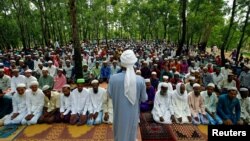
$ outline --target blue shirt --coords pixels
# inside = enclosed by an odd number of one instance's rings
[[[217,107],[217,114],[224,120],[230,119],[235,124],[236,124],[238,120],[239,122],[241,110],[240,104],[238,98],[235,98],[232,100],[229,99],[228,94],[224,94],[220,96],[219,99]]]
[[[105,67],[103,66],[101,69],[100,79],[101,78],[108,78],[109,80],[111,73],[111,68],[109,66]]]

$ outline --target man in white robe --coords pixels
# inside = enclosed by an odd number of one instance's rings
[[[38,80],[33,76],[32,75],[32,70],[29,69],[25,71],[25,80],[26,88],[29,88],[31,83],[31,82],[36,81]]]
[[[89,93],[87,89],[82,87],[84,87],[85,80],[83,79],[78,79],[77,82],[77,88],[72,91],[72,101],[73,105],[72,106],[72,110],[70,120],[70,124],[74,124],[81,125],[85,124],[87,121],[87,113],[90,102]]]
[[[24,83],[25,85],[25,76],[21,75],[19,75],[19,70],[18,69],[14,69],[12,73],[13,77],[12,75],[11,82],[11,95],[10,96],[16,92],[17,85],[21,83]]]
[[[239,98],[241,108],[241,112],[240,117],[244,124],[246,124],[250,125],[250,98],[248,97],[249,93],[248,89],[246,88],[241,88],[240,91],[240,95],[238,95],[238,100]]]
[[[171,92],[173,91],[173,89],[172,85],[169,81],[169,77],[167,76],[163,76],[163,81],[158,84],[158,86],[157,90],[160,90],[163,83],[167,83],[168,87],[168,91]]]
[[[48,68],[47,66],[49,73],[49,75],[53,77],[57,74],[56,66],[54,66],[52,61],[50,61],[52,60],[48,61]]]
[[[157,123],[170,124],[171,124],[173,119],[175,121],[173,114],[173,109],[171,103],[171,95],[168,90],[168,86],[167,83],[163,83],[160,90],[158,90],[155,97],[153,111],[152,109],[153,118]]]
[[[22,121],[23,126],[25,124],[31,125],[32,124],[36,124],[39,118],[42,114],[44,103],[44,98],[45,96],[41,89],[37,88],[39,87],[39,85],[37,81],[33,81],[30,86],[30,90],[27,91],[26,96],[26,100],[27,108],[28,112],[24,119]]]
[[[103,98],[106,91],[104,88],[99,87],[99,81],[97,80],[92,80],[91,84],[92,86],[93,87],[89,89],[90,104],[88,109],[89,113],[87,124],[90,125],[96,125],[101,123],[102,121],[102,117],[103,113],[102,109],[103,103]]]
[[[63,86],[62,91],[63,94],[60,95],[60,120],[65,123],[69,123],[71,114],[71,110],[73,105],[72,101],[72,97],[70,89],[70,85],[67,85],[67,84]]]
[[[137,130],[139,118],[139,104],[147,100],[146,88],[144,79],[142,77],[135,74],[133,66],[137,62],[137,58],[132,50],[125,50],[120,57],[122,69],[122,72],[117,74],[112,75],[109,80],[108,90],[108,94],[111,96],[113,104],[114,120],[113,119],[114,137],[114,141],[135,141],[137,136]]]
[[[178,83],[176,86],[176,90],[172,93],[171,98],[173,110],[174,116],[176,118],[176,122],[180,124],[191,123],[192,119],[191,116],[191,112],[188,103],[188,95],[186,90],[185,89],[185,84],[183,83]]]
[[[26,85],[23,83],[21,83],[17,85],[17,93],[14,94],[12,98],[12,105],[13,109],[12,113],[8,115],[4,121],[4,125],[19,124],[20,124],[23,118],[24,118],[27,113],[26,99],[26,95],[25,91],[26,89]]]

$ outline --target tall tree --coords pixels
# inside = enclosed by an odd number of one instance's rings
[[[221,46],[221,55],[222,65],[225,65],[225,55],[224,51],[225,53],[225,48],[227,44],[231,31],[232,27],[233,27],[234,21],[236,11],[237,3],[236,5],[237,0],[234,0],[233,3],[231,16],[230,20],[229,27],[223,41],[223,44]]]
[[[181,12],[182,26],[182,31],[181,35],[182,35],[180,40],[179,43],[178,48],[176,52],[176,55],[179,56],[181,55],[183,49],[184,43],[185,45],[186,33],[186,14],[187,0],[180,0],[181,6],[181,10],[182,8]]]
[[[71,19],[72,33],[72,37],[74,50],[74,54],[75,68],[76,79],[81,78],[83,77],[82,68],[82,60],[80,44],[78,30],[76,11],[76,0],[69,0],[70,13]]]

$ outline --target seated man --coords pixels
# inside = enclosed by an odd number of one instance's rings
[[[8,115],[4,121],[4,125],[16,124],[20,124],[22,120],[25,116],[27,114],[26,97],[25,91],[26,89],[26,85],[22,83],[21,83],[17,85],[17,94],[16,92],[12,98],[13,113],[12,111],[12,113]]]
[[[104,61],[103,64],[102,68],[101,66],[100,74],[100,78],[101,82],[108,82],[109,79],[111,75],[111,70],[110,66],[109,66],[107,61]]]
[[[82,87],[84,87],[85,80],[83,79],[78,79],[77,82],[77,88],[72,91],[72,110],[70,120],[70,124],[75,125],[73,124],[81,125],[85,124],[87,121],[87,113],[90,102],[88,89]]]
[[[206,89],[207,89],[206,91],[202,91],[201,94],[201,95],[204,99],[205,105],[205,109],[207,113],[208,114],[206,114],[210,123],[210,124],[214,125],[218,124],[222,124],[223,122],[220,117],[216,114],[216,107],[218,100],[217,96],[214,91],[215,87],[216,86],[212,83],[209,83]]]
[[[153,111],[152,109],[153,118],[156,122],[166,124],[171,124],[173,120],[176,120],[173,117],[173,113],[171,105],[171,96],[169,92],[168,91],[168,87],[167,83],[163,83],[161,89],[158,91],[157,92],[155,97]]]
[[[72,104],[72,99],[70,85],[67,85],[67,84],[63,86],[62,91],[63,94],[61,94],[60,99],[60,120],[65,123],[69,123],[70,119]]]
[[[248,124],[249,126],[250,122],[250,98],[248,97],[249,93],[248,89],[246,88],[241,88],[240,91],[240,95],[238,95],[239,101],[240,101],[241,111],[241,116],[240,114],[241,120],[242,120],[244,124]]]
[[[145,112],[150,111],[153,109],[153,105],[155,96],[155,90],[153,86],[152,87],[150,79],[145,79],[146,87],[146,91],[148,96],[148,100],[145,102],[141,102],[140,107],[141,112]]]
[[[169,78],[166,74],[166,76],[163,76],[163,78],[162,82],[159,83],[158,86],[157,90],[160,90],[161,89],[161,85],[165,82],[168,84],[168,91],[172,92],[173,90],[172,84],[169,82]]]
[[[173,109],[174,117],[175,118],[177,123],[181,124],[186,123],[191,123],[192,119],[191,116],[191,112],[188,103],[188,98],[187,91],[185,89],[185,84],[183,83],[178,83],[176,86],[176,90],[174,90],[172,96],[171,94],[172,100],[172,105]]]
[[[37,88],[39,87],[39,85],[37,81],[32,81],[30,85],[30,91],[29,89],[26,93],[26,100],[27,108],[28,112],[24,119],[22,121],[23,126],[25,124],[31,125],[32,124],[36,124],[39,118],[42,114],[44,103],[44,95],[41,89]]]
[[[106,90],[103,88],[99,87],[99,82],[98,80],[94,80],[91,82],[92,88],[89,89],[89,94],[90,100],[89,98],[90,104],[88,110],[89,111],[89,115],[87,123],[89,125],[93,125],[100,124],[102,121],[102,117],[103,113],[102,109],[103,101],[103,97],[105,96]]]
[[[0,108],[1,106],[0,111],[0,126],[3,125],[5,118],[6,120],[7,115],[11,113],[12,111],[12,99],[9,97],[4,96],[4,95],[0,90]]]
[[[102,107],[104,115],[103,113],[103,122],[108,124],[112,124],[113,122],[113,107],[112,100],[108,94],[106,93],[104,93],[103,100],[103,107]]]
[[[222,119],[224,124],[227,125],[242,124],[242,122],[240,120],[241,109],[239,100],[240,99],[236,98],[237,92],[237,88],[235,87],[229,87],[228,90],[228,94],[224,94],[220,96],[218,101],[217,108],[217,113]]]
[[[44,99],[45,104],[44,102],[43,112],[41,116],[38,121],[38,123],[46,123],[50,124],[54,122],[59,122],[60,112],[59,113],[60,103],[60,98],[58,93],[54,91],[51,91],[51,90],[50,86],[46,85],[42,87],[42,89],[45,96]]]
[[[57,72],[57,74],[54,78],[54,86],[53,90],[55,90],[61,92],[62,91],[62,87],[67,83],[67,80],[64,74],[63,73],[63,69],[58,69]]]
[[[2,90],[2,93],[0,93],[1,94],[6,92],[10,89],[11,85],[11,78],[7,75],[4,74],[4,69],[0,68],[0,90]]]
[[[203,97],[200,95],[200,91],[201,87],[199,84],[195,83],[193,86],[194,91],[190,92],[188,95],[188,100],[190,111],[191,111],[192,119],[193,124],[208,124],[208,120],[206,114],[205,108],[204,101]]]

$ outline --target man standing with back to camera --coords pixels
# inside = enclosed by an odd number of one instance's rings
[[[113,104],[114,120],[113,118],[114,137],[115,141],[135,141],[137,136],[137,130],[139,118],[139,105],[143,100],[143,102],[147,100],[146,88],[145,83],[143,78],[139,76],[136,76],[133,66],[137,62],[137,58],[132,50],[127,50],[123,52],[120,58],[121,62],[122,69],[122,73],[115,74],[111,76],[109,83],[108,90],[108,94],[111,96]]]

